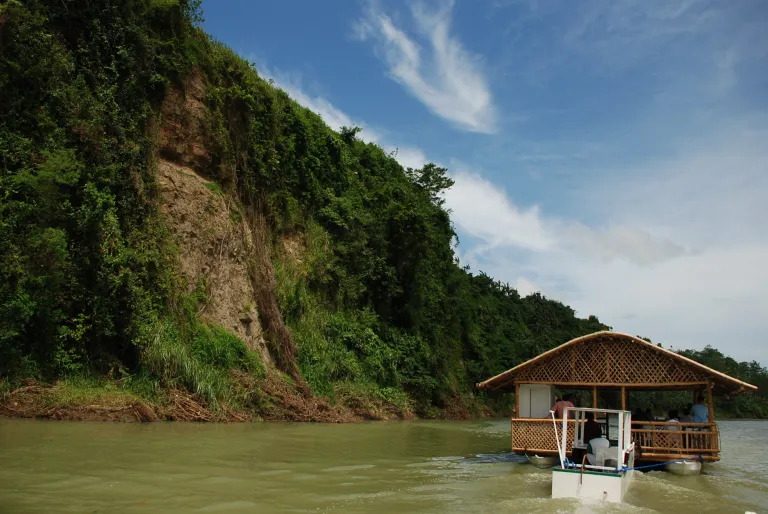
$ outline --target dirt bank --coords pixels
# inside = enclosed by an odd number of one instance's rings
[[[223,405],[213,408],[203,400],[183,390],[173,389],[162,391],[154,401],[141,398],[127,390],[118,382],[103,382],[96,385],[86,385],[62,381],[52,384],[41,383],[30,379],[12,388],[6,383],[0,383],[7,392],[0,393],[0,417],[84,421],[131,422],[177,421],[216,422],[243,422],[258,421],[348,423],[382,420],[406,420],[419,418],[414,412],[380,401],[356,398],[347,405],[333,405],[323,399],[301,395],[283,376],[274,373],[257,385],[252,377],[245,375],[238,377],[242,385],[251,385],[250,393],[258,396],[258,408],[244,409]],[[487,409],[472,411],[458,398],[449,409],[437,410],[421,417],[431,419],[473,419],[487,417],[498,417],[499,414]]]

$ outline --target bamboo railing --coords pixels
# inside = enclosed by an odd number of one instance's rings
[[[719,460],[720,447],[719,442],[719,431],[716,423],[675,422],[677,423],[658,422],[632,421],[632,437],[634,442],[641,447],[642,457],[649,457],[659,455],[696,456],[701,455],[704,460]]]
[[[684,457],[695,457],[701,455],[702,459],[710,462],[719,460],[719,431],[716,423],[677,423],[632,421],[632,439],[639,447],[635,458],[651,460],[672,460]],[[555,435],[555,429],[551,418],[512,418],[511,423],[511,448],[513,452],[535,454],[556,454],[558,450]],[[574,420],[569,420],[567,451],[571,452],[573,434]],[[556,420],[557,436],[561,441],[562,433],[562,420]]]

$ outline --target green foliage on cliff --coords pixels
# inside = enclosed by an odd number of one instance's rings
[[[336,383],[365,382],[377,387],[407,390],[419,407],[440,406],[473,389],[473,384],[573,337],[605,328],[596,318],[577,319],[572,309],[537,295],[522,299],[515,290],[482,274],[476,276],[458,266],[452,246],[456,236],[439,194],[453,184],[444,169],[430,163],[417,170],[405,169],[379,147],[360,140],[354,127],[332,132],[317,115],[292,101],[287,95],[261,79],[252,67],[222,45],[213,42],[200,67],[207,79],[209,104],[215,106],[212,132],[221,151],[217,179],[227,190],[237,190],[241,202],[265,208],[278,248],[283,237],[296,239],[301,250],[300,261],[279,252],[276,259],[278,294],[281,310],[297,342],[300,371],[316,393],[333,396]]]
[[[758,387],[758,392],[743,394],[732,397],[715,397],[716,413],[729,417],[768,418],[768,370],[755,361],[747,362],[738,362],[734,359],[725,355],[710,345],[701,350],[682,350],[677,352],[684,356],[697,361],[707,366]]]
[[[91,367],[139,366],[139,345],[148,338],[147,328],[165,312],[171,284],[162,225],[155,206],[153,139],[148,122],[169,84],[190,70],[194,53],[190,16],[196,11],[184,2],[72,2],[11,0],[0,5],[0,241],[0,371],[48,376],[79,372]]]
[[[215,191],[235,196],[247,212],[257,212],[268,220],[276,279],[275,296],[296,343],[299,371],[316,394],[342,398],[359,389],[396,404],[412,404],[424,413],[469,397],[475,383],[577,336],[607,328],[594,317],[579,320],[571,308],[537,294],[523,298],[510,286],[459,267],[452,247],[456,235],[439,193],[453,184],[445,170],[429,162],[419,169],[405,169],[379,147],[359,140],[355,127],[334,132],[316,115],[261,78],[251,65],[197,29],[198,1],[167,0],[63,2],[52,0],[9,1],[0,6],[0,241],[0,375],[50,378],[80,374],[104,374],[117,368],[123,374],[161,377],[166,385],[183,386],[215,403],[229,394],[228,368],[258,374],[264,371],[240,341],[216,328],[204,326],[187,307],[174,268],[173,250],[157,207],[158,196],[154,173],[155,137],[153,122],[169,87],[183,88],[184,78],[195,70],[206,83],[207,133],[213,160],[209,172],[223,189]],[[299,242],[299,258],[282,249],[285,238]]]

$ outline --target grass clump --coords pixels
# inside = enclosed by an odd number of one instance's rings
[[[207,182],[206,181],[205,186],[208,190],[217,195],[223,195],[223,191],[221,187],[218,183],[211,181],[212,182]]]
[[[131,404],[139,400],[138,396],[131,391],[124,388],[112,381],[100,380],[85,376],[79,376],[59,380],[43,394],[43,400],[46,405],[62,408],[96,407],[101,408],[120,407]]]
[[[248,349],[243,341],[222,328],[208,325],[198,320],[194,320],[186,337],[182,336],[176,325],[167,321],[159,323],[155,335],[144,349],[143,355],[144,363],[151,372],[160,376],[167,387],[181,387],[206,400],[211,408],[215,410],[237,397],[237,392],[231,376],[231,370],[239,370],[247,372],[257,377],[263,377],[266,372],[257,353]]]

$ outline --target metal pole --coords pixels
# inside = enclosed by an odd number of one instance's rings
[[[561,464],[561,468],[564,468],[564,457],[562,452],[558,434],[557,429],[556,422],[553,410],[549,410],[551,416],[552,416],[554,432],[555,432],[556,441],[558,449],[558,453],[560,460]]]

